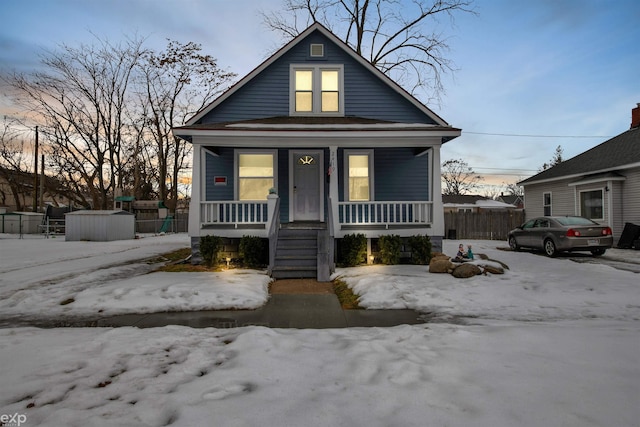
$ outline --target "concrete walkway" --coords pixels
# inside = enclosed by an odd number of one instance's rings
[[[274,282],[270,289],[270,298],[264,306],[255,310],[225,310],[124,315],[98,320],[95,326],[106,327],[135,326],[141,328],[158,327],[170,325],[181,325],[199,328],[209,327],[228,328],[257,325],[275,328],[323,329],[328,328],[363,327],[387,327],[405,324],[417,324],[426,322],[419,313],[413,310],[343,310],[340,304],[331,283],[323,283],[308,279],[282,280]]]

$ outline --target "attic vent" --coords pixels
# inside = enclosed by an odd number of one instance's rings
[[[324,55],[324,45],[322,44],[311,44],[310,47],[310,56],[313,57],[323,57]]]

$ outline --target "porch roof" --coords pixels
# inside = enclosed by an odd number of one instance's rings
[[[276,131],[280,132],[295,131],[313,132],[340,131],[352,132],[371,131],[394,131],[405,132],[409,131],[446,133],[453,137],[458,136],[462,130],[448,126],[418,123],[401,123],[353,116],[341,117],[326,117],[310,116],[306,117],[290,116],[277,116],[264,118],[231,122],[209,123],[196,124],[174,128],[174,133],[179,136],[186,135],[202,134],[208,131],[219,132],[241,132],[254,131],[263,132]]]

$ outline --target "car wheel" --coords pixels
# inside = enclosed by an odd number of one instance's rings
[[[606,251],[606,249],[595,249],[591,251],[591,252],[593,256],[599,256],[603,255]]]
[[[516,240],[514,236],[510,236],[508,242],[511,250],[515,251],[519,251],[520,250],[520,246],[518,245]]]
[[[545,254],[549,257],[554,257],[557,255],[557,251],[556,246],[552,239],[548,239],[544,241],[544,250]]]

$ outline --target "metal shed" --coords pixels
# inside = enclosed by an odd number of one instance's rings
[[[103,241],[126,240],[135,238],[135,215],[125,211],[119,210],[88,210],[66,213],[65,218],[66,226],[65,241]]]
[[[44,214],[31,212],[13,212],[9,213],[0,213],[0,233],[21,234],[36,234],[41,232],[40,226],[43,220]]]

